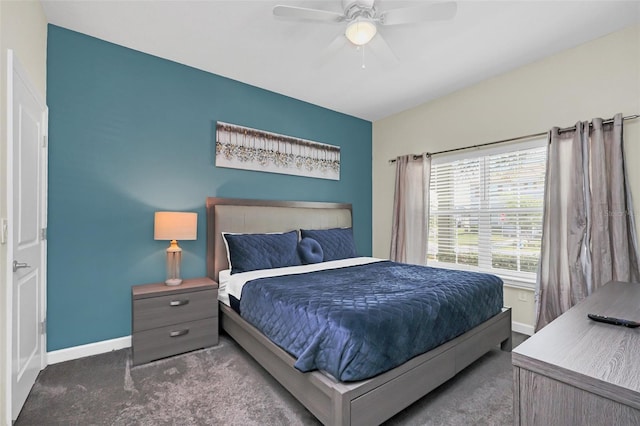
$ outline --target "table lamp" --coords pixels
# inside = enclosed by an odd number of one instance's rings
[[[166,250],[167,255],[166,259],[167,277],[165,284],[171,286],[176,286],[182,283],[180,268],[181,268],[181,256],[182,250],[178,245],[177,240],[197,240],[197,213],[183,212],[156,212],[154,223],[154,240],[171,240],[170,246]]]

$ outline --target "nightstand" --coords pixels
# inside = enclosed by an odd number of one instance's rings
[[[158,359],[218,344],[218,283],[208,278],[185,279],[180,286],[166,286],[163,282],[132,286],[132,343],[133,365],[137,365]]]

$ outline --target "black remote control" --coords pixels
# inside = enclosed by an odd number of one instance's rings
[[[588,314],[588,317],[592,320],[596,321],[610,324],[623,326],[631,328],[635,328],[640,327],[640,323],[634,321],[616,318],[604,316],[593,314]]]

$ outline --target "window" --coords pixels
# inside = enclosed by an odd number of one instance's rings
[[[537,139],[530,141],[497,149],[480,150],[475,153],[434,158],[431,171],[428,264],[434,266],[479,270],[513,278],[518,281],[534,281],[540,253],[546,156],[546,139]]]

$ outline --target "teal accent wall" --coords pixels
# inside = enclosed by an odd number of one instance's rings
[[[358,251],[363,255],[371,255],[372,215],[372,126],[369,122],[219,76],[50,25],[48,31],[47,74],[47,100],[49,108],[48,275],[47,318],[49,351],[125,336],[131,334],[130,291],[132,285],[165,280],[165,241],[153,241],[153,214],[159,210],[193,211],[198,213],[198,240],[180,242],[183,252],[183,278],[206,275],[205,256],[206,231],[205,198],[209,196],[265,199],[345,202],[353,204],[355,237]],[[337,181],[215,167],[215,123],[221,121],[340,146],[341,150],[341,179]]]

